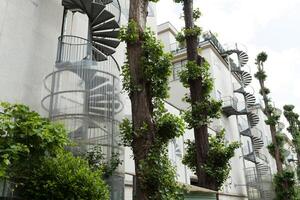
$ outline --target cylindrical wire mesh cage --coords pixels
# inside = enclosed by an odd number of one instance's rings
[[[113,155],[119,155],[119,159],[123,160],[124,155],[123,148],[119,146],[120,137],[119,132],[119,123],[122,118],[122,114],[123,106],[119,76],[118,65],[113,56],[108,56],[107,59],[101,62],[94,62],[89,50],[91,46],[89,42],[83,38],[71,36],[64,36],[59,39],[58,53],[56,65],[54,71],[44,78],[44,85],[48,95],[42,99],[42,105],[49,113],[50,119],[64,124],[67,130],[69,138],[76,144],[69,149],[76,155],[81,155],[93,150],[96,146],[100,147],[105,161],[109,163]],[[124,171],[121,165],[116,171],[115,175],[109,179],[111,190],[114,186],[122,184]],[[113,192],[122,195],[122,192]]]

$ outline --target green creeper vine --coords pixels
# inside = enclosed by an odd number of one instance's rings
[[[259,81],[261,87],[260,92],[263,98],[265,105],[264,113],[267,117],[267,120],[265,120],[265,123],[270,126],[271,133],[272,137],[272,143],[268,147],[269,153],[275,158],[277,169],[277,173],[274,177],[274,182],[276,197],[275,199],[278,200],[286,199],[287,200],[294,199],[295,195],[295,182],[293,173],[283,169],[282,163],[283,163],[285,159],[284,154],[284,137],[282,133],[277,132],[276,125],[279,123],[280,115],[275,107],[271,103],[270,99],[268,95],[270,91],[265,85],[265,81],[267,76],[264,70],[264,63],[268,57],[265,52],[262,52],[257,55],[256,62],[257,68],[258,70],[255,76]]]
[[[215,179],[216,184],[218,191],[222,186],[224,182],[225,182],[229,175],[231,168],[229,161],[234,155],[235,150],[241,146],[238,142],[233,142],[229,144],[226,144],[225,137],[225,131],[223,130],[215,135],[217,136],[209,136],[209,144],[210,146],[208,154],[208,159],[205,165],[201,166],[208,175]],[[183,164],[187,165],[195,174],[196,170],[196,160],[195,143],[189,140],[186,142],[187,148],[186,153],[183,159]]]
[[[275,200],[281,200],[285,199],[290,200],[296,200],[298,199],[296,196],[295,186],[296,182],[294,176],[294,172],[286,170],[281,171],[283,172],[278,172],[274,177],[274,184],[275,188],[276,196]],[[284,188],[288,188],[288,190],[286,189]]]
[[[209,69],[210,65],[205,61],[202,66],[198,66],[194,61],[188,61],[184,69],[180,73],[180,79],[183,84],[183,86],[188,87],[190,86],[190,82],[197,79],[201,77],[202,84],[202,88],[201,90],[204,97],[203,100],[192,104],[191,108],[184,112],[183,117],[189,126],[189,128],[194,128],[199,127],[206,124],[209,124],[213,118],[220,118],[221,112],[222,102],[214,99],[209,96],[213,88],[213,81],[210,75]],[[189,95],[186,95],[185,100],[186,102],[191,103]]]
[[[276,141],[279,148],[281,162],[284,162],[285,158],[284,153],[285,152],[284,147],[284,135],[281,133],[277,133],[276,136]],[[267,146],[267,147],[270,154],[274,157],[275,157],[275,148],[273,143],[272,143]]]
[[[146,158],[142,160],[138,167],[141,172],[141,183],[144,190],[147,191],[147,198],[151,200],[170,200],[168,199],[177,200],[183,199],[183,189],[176,181],[176,172],[168,158],[167,153],[167,147],[170,140],[183,134],[185,127],[183,120],[178,116],[168,113],[164,106],[163,100],[168,97],[168,79],[171,74],[171,55],[164,53],[162,44],[156,40],[154,33],[148,28],[143,32],[137,33],[138,28],[134,21],[130,21],[127,27],[123,27],[120,32],[120,39],[128,43],[142,42],[142,48],[141,65],[144,77],[149,90],[148,94],[153,108],[152,116],[152,120],[155,127],[155,136],[147,154]],[[134,138],[143,137],[147,132],[149,127],[147,123],[138,129],[134,131],[132,123],[129,119],[124,119],[120,126],[120,130],[122,137],[122,141],[123,145],[133,148]],[[123,89],[131,95],[135,91],[139,92],[141,87],[132,83],[132,78],[130,74],[130,66],[127,60],[122,68],[123,84]]]
[[[287,120],[289,124],[289,126],[287,129],[291,134],[293,138],[292,140],[295,150],[297,154],[297,176],[299,181],[300,179],[300,139],[300,124],[299,115],[293,111],[295,107],[292,105],[286,105],[283,107],[284,111],[284,115]]]

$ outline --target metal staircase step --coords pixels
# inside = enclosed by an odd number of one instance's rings
[[[241,135],[249,137],[252,137],[251,133],[251,129],[249,128],[247,129],[246,129],[240,132]]]
[[[117,30],[113,30],[115,31],[109,31],[95,32],[91,33],[93,34],[93,36],[105,37],[114,38],[118,38],[119,34],[119,31]]]
[[[255,157],[253,152],[250,153],[246,155],[244,155],[244,159],[254,163],[256,163]]]
[[[104,11],[105,7],[104,5],[96,3],[92,3],[91,17],[91,21],[93,21]]]
[[[93,53],[93,57],[96,61],[100,62],[98,61],[101,61],[107,60],[107,57],[99,50],[95,47],[94,46],[92,47]]]
[[[114,20],[110,20],[112,21],[108,21],[101,24],[97,26],[95,26],[91,29],[94,31],[100,31],[110,29],[117,29],[119,28],[119,24]]]
[[[113,19],[115,16],[113,14],[106,10],[103,10],[97,17],[93,19],[92,24],[93,29],[96,25],[97,26],[102,23],[109,20]]]
[[[115,53],[115,50],[114,50],[99,43],[95,42],[94,41],[93,46],[107,56],[111,55]]]
[[[105,38],[93,37],[93,40],[98,43],[104,44],[111,47],[115,48],[119,46],[118,45],[120,44],[120,41],[109,39]]]
[[[80,0],[81,3],[85,10],[87,15],[90,17],[91,17],[91,7],[92,9],[91,2],[93,0]]]

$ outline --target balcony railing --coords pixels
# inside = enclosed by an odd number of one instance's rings
[[[216,37],[211,31],[210,31],[203,33],[203,34],[200,38],[199,36],[198,43],[199,45],[205,41],[209,41],[219,52],[220,53],[222,53],[226,51]],[[169,47],[171,52],[173,53],[177,53],[184,52],[185,48],[186,50],[186,46],[185,44],[181,44],[177,42],[175,43],[171,43]]]
[[[231,107],[236,110],[238,110],[238,99],[234,97],[228,96],[227,97],[223,97],[222,99],[223,105],[221,106],[226,107]]]

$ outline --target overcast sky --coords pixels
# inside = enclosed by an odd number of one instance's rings
[[[256,67],[254,64],[255,56],[262,51],[266,51],[269,56],[265,66],[268,75],[266,85],[271,91],[270,95],[277,107],[281,108],[285,104],[294,104],[299,114],[300,112],[300,17],[300,0],[287,0],[283,1],[275,0],[194,0],[195,7],[199,7],[203,15],[197,24],[205,30],[210,30],[214,33],[217,33],[219,41],[223,44],[233,44],[236,42],[246,46],[250,58],[248,63],[252,73],[256,72]],[[182,5],[173,3],[173,0],[160,0],[157,5],[158,19],[158,25],[167,21],[172,23],[177,29],[181,29],[184,25],[183,20],[179,18],[182,13]],[[257,80],[253,78],[252,85],[257,91],[258,85]]]

